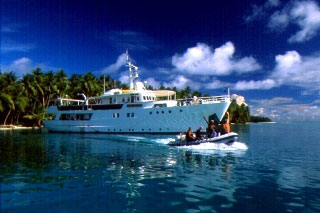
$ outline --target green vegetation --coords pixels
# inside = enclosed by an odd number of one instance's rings
[[[250,122],[271,122],[271,119],[267,117],[257,116],[250,116]]]
[[[42,120],[47,119],[45,113],[49,100],[60,97],[79,99],[77,93],[84,93],[87,97],[98,96],[102,94],[103,90],[103,75],[98,78],[89,72],[83,75],[73,74],[69,79],[63,70],[59,70],[56,72],[49,71],[44,73],[39,67],[31,73],[27,73],[20,80],[15,76],[14,72],[4,73],[0,74],[0,124],[21,124],[27,126],[41,125]],[[237,123],[270,121],[270,119],[262,117],[250,116],[250,110],[248,106],[242,105],[240,106],[233,100],[228,110],[230,113],[230,122]],[[197,91],[192,91],[189,86],[179,91],[176,87],[170,88],[166,88],[161,85],[160,89],[175,90],[177,99],[188,98],[195,96],[199,97],[208,96],[210,94],[202,94]],[[128,89],[127,85],[106,76],[105,81],[106,90],[113,88],[117,88]],[[150,85],[147,89],[153,89]]]
[[[59,70],[55,73],[51,71],[43,72],[39,67],[31,73],[26,73],[20,80],[15,76],[14,72],[4,73],[0,74],[0,123],[4,125],[9,124],[21,124],[26,126],[41,125],[42,120],[46,118],[45,111],[48,105],[49,100],[59,97],[78,98],[77,93],[83,93],[88,97],[101,95],[103,88],[103,75],[99,79],[89,72],[84,75],[80,75],[74,74],[68,79],[66,74],[63,70]],[[114,80],[109,77],[106,77],[106,90],[115,87],[127,89],[126,85]]]
[[[237,104],[235,100],[232,100],[232,101],[228,109],[228,111],[230,114],[230,122],[232,123],[236,123],[236,124],[240,123],[244,124],[250,121],[250,111],[249,107],[244,104],[243,104],[240,106]]]

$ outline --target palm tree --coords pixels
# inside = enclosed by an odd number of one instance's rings
[[[60,97],[64,97],[65,96],[69,86],[69,82],[66,73],[61,69],[59,70],[58,70],[54,77],[55,77],[55,82],[54,82],[56,86],[57,91],[57,95]]]

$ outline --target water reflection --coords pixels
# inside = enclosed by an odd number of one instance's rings
[[[290,157],[281,156],[281,161],[276,157],[280,154],[267,151],[272,147],[267,147],[270,143],[263,143],[263,136],[253,136],[255,126],[251,127],[239,126],[238,129],[240,137],[245,138],[250,145],[248,150],[212,150],[182,149],[174,147],[169,147],[163,144],[164,138],[139,136],[126,136],[63,134],[40,134],[33,132],[25,133],[3,134],[0,138],[0,172],[1,194],[1,208],[5,210],[20,211],[27,209],[31,212],[47,208],[53,211],[85,211],[89,210],[98,212],[105,211],[111,212],[128,211],[160,211],[164,210],[181,212],[208,211],[262,211],[269,208],[262,203],[275,206],[269,209],[275,212],[282,212],[288,210],[295,210],[303,207],[313,210],[319,206],[319,193],[312,190],[312,186],[318,186],[320,177],[314,174],[318,171],[313,164],[304,161],[304,168],[296,169],[301,161],[297,156],[295,161],[289,161]],[[311,194],[314,198],[308,198],[309,202],[303,202],[302,194]],[[270,161],[261,161],[269,157]],[[308,174],[315,177],[311,180]]]

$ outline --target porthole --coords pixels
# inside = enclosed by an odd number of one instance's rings
[[[163,115],[164,112],[165,111],[161,111]]]
[[[171,110],[167,111],[170,113],[171,113]]]
[[[149,128],[149,131],[151,131],[151,128]]]
[[[144,129],[141,130],[144,131]]]
[[[130,113],[127,113],[127,117],[130,117]]]
[[[159,131],[161,131],[161,128],[159,128]]]
[[[155,112],[158,114],[159,114],[159,111]]]
[[[116,129],[113,130],[116,131]]]
[[[151,115],[152,113],[150,110],[149,114]]]
[[[182,112],[182,109],[178,110],[181,112]]]

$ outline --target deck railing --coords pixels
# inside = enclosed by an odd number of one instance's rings
[[[223,95],[225,96],[219,96],[201,97],[189,98],[181,99],[177,99],[177,105],[180,106],[188,105],[199,104],[208,104],[213,103],[226,102],[230,101],[230,97],[227,95]]]

